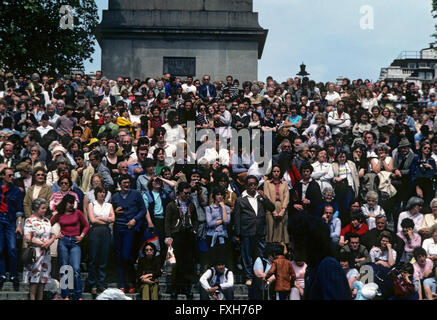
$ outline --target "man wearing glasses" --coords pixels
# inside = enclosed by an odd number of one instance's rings
[[[169,203],[166,208],[165,219],[165,242],[169,247],[173,247],[176,260],[176,265],[172,271],[171,297],[173,300],[177,299],[177,294],[181,293],[186,295],[188,300],[192,300],[193,296],[191,289],[191,285],[194,273],[194,257],[197,231],[198,227],[197,213],[195,205],[190,201],[191,191],[190,185],[186,182],[180,182],[177,188],[177,196],[176,200]]]
[[[211,102],[216,98],[217,94],[216,89],[214,85],[210,83],[210,76],[206,74],[203,78],[203,85],[200,86],[198,95],[203,101],[207,102]]]
[[[241,243],[241,253],[246,282],[246,286],[251,286],[254,277],[253,270],[253,263],[255,258],[263,256],[263,252],[265,247],[266,229],[266,211],[274,212],[275,208],[274,204],[266,197],[263,191],[257,190],[259,182],[257,177],[250,175],[246,178],[246,184],[247,188],[236,201],[234,210],[235,220],[234,224],[235,240]]]
[[[6,269],[5,260],[6,254],[8,255],[10,279],[13,285],[15,291],[19,291],[19,285],[17,261],[17,244],[16,246],[17,233],[22,234],[22,218],[24,214],[23,202],[24,198],[23,192],[13,183],[14,179],[14,170],[8,167],[3,169],[0,173],[2,181],[0,187],[0,289],[2,288],[4,283],[6,280]]]

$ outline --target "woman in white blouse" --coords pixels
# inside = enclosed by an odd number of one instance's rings
[[[324,149],[320,149],[316,154],[317,161],[312,164],[314,170],[311,176],[311,178],[315,180],[319,185],[321,190],[327,187],[332,187],[331,181],[334,176],[331,163],[327,162],[327,151]]]
[[[360,184],[357,170],[354,162],[347,159],[346,151],[340,150],[336,155],[335,161],[332,164],[333,179],[334,189],[336,196],[336,200],[338,204],[339,208],[339,214],[342,221],[349,220],[348,214],[352,203],[358,195],[359,189]]]
[[[373,93],[368,89],[366,89],[365,92],[365,96],[362,98],[361,103],[361,107],[366,110],[371,110],[372,107],[377,106],[378,106],[378,102],[376,98],[374,98]]]
[[[104,187],[99,185],[94,190],[95,200],[89,203],[88,212],[88,216],[91,228],[90,229],[88,237],[89,243],[89,269],[88,284],[91,289],[91,294],[96,294],[100,291],[104,291],[106,287],[106,271],[111,239],[111,235],[110,224],[114,222],[115,218],[114,211],[111,203],[104,201],[107,193]]]

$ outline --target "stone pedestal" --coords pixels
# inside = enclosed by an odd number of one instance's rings
[[[258,62],[262,54],[268,30],[263,29],[258,22],[258,14],[253,12],[253,0],[109,0],[109,9],[103,12],[103,19],[96,32],[97,38],[102,49],[102,69],[104,76],[112,79],[118,76],[126,76],[143,79],[148,76],[155,77],[168,72],[181,77],[191,75],[199,79],[205,74],[210,74],[212,80],[224,80],[228,74],[241,81],[257,80]]]

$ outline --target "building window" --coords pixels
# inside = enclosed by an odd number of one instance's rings
[[[420,62],[419,64],[419,68],[427,68],[427,63],[425,62]]]
[[[416,69],[417,67],[415,62],[409,62],[408,64],[408,68],[411,69]]]
[[[196,57],[163,57],[163,74],[169,73],[173,76],[195,76],[196,72]]]

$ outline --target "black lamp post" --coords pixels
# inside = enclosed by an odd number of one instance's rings
[[[303,77],[310,75],[306,70],[305,71],[306,66],[302,61],[302,65],[301,63],[300,68],[301,69],[299,73],[297,73],[298,76]]]

